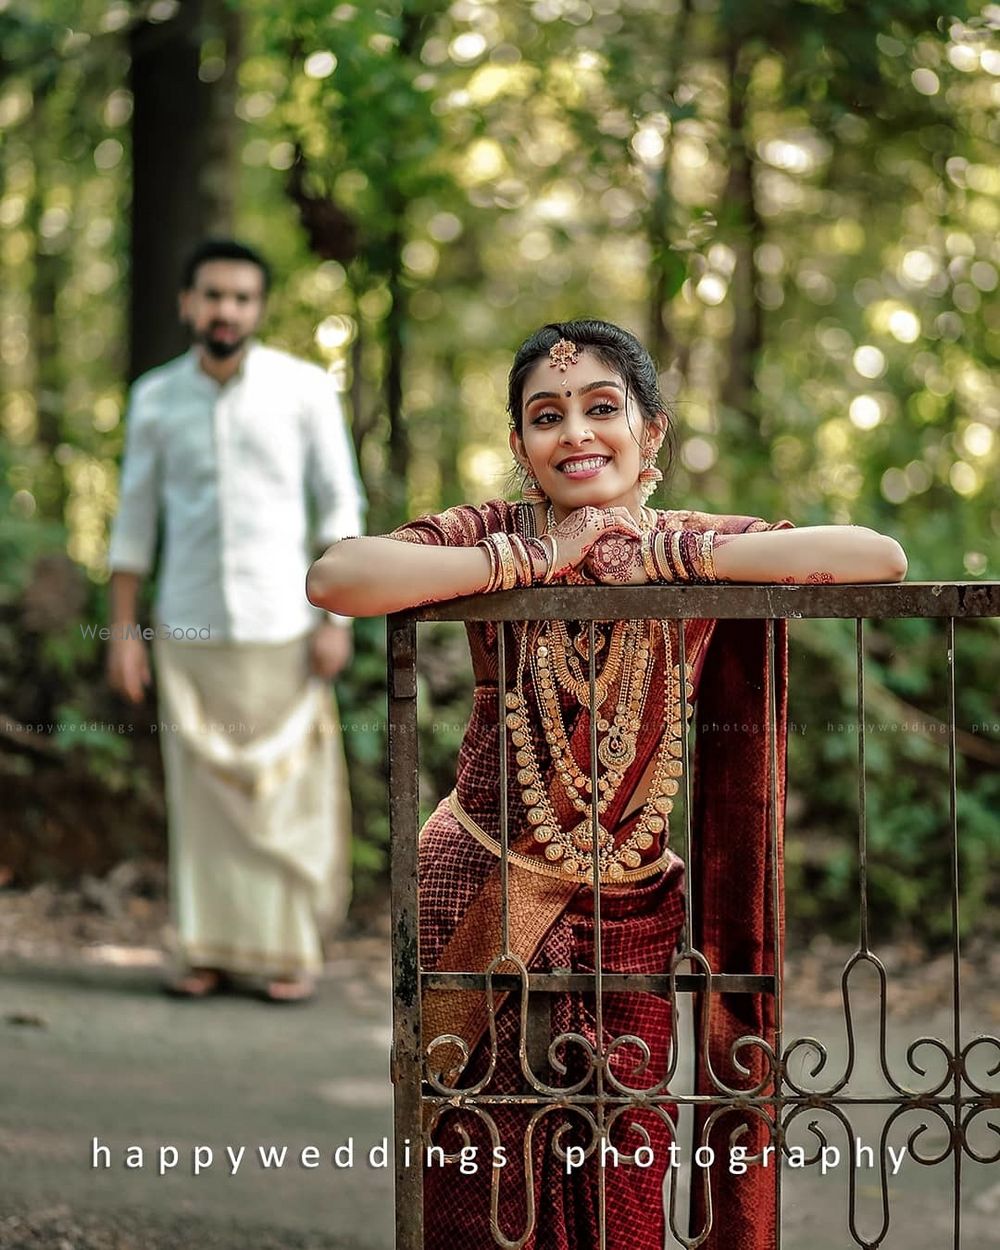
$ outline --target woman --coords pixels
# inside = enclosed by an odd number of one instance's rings
[[[314,604],[348,615],[373,615],[479,592],[564,581],[621,585],[671,581],[885,582],[905,576],[906,558],[896,541],[859,527],[769,525],[758,518],[648,509],[644,500],[661,475],[654,462],[669,428],[653,361],[631,333],[601,321],[576,321],[542,327],[519,348],[509,378],[510,447],[526,479],[523,502],[492,501],[417,519],[386,537],[336,543],[309,572],[308,593]],[[697,693],[700,716],[692,852],[697,892],[692,942],[714,971],[772,973],[775,922],[769,903],[770,853],[766,734],[769,680],[763,622],[686,621],[683,717],[677,623],[627,621],[595,625],[602,965],[605,971],[667,972],[684,928],[683,867],[666,845],[670,810],[681,783],[681,730]],[[508,953],[532,969],[594,969],[589,629],[570,622],[541,622],[507,631],[504,746],[508,753],[509,873]],[[601,1193],[597,1149],[583,1166],[568,1166],[564,1148],[592,1142],[594,1124],[581,1112],[492,1105],[489,1117],[448,1112],[433,1136],[456,1153],[463,1141],[478,1145],[483,1166],[466,1176],[455,1166],[429,1166],[425,1176],[426,1247],[491,1246],[490,1178],[499,1187],[498,1226],[507,1239],[530,1250],[581,1250],[597,1246],[603,1217],[608,1250],[661,1250],[666,1235],[661,1193],[674,1133],[671,1106],[627,1112],[607,1133],[624,1158],[648,1142],[653,1166],[620,1165],[606,1152]],[[472,715],[460,753],[456,788],[428,820],[420,840],[421,960],[425,969],[484,970],[502,949],[499,924],[498,673],[496,625],[469,623],[475,683]],[[497,995],[495,1052],[481,993],[441,991],[424,996],[425,1041],[447,1034],[465,1042],[431,1045],[428,1066],[442,1087],[521,1093],[535,1082],[593,1093],[596,1027],[594,995],[552,995],[548,1035],[528,1078],[521,1072],[519,1001]],[[601,1045],[608,1057],[605,1084],[664,1091],[672,1069],[670,1003],[656,994],[604,994]],[[705,1010],[707,1045],[699,1056],[698,1093],[718,1092],[711,1075],[733,1088],[766,1090],[767,1071],[761,1048],[741,1051],[742,1072],[731,1063],[730,1044],[741,1035],[769,1036],[770,1000],[764,995],[714,995]],[[712,1250],[764,1250],[773,1240],[773,1167],[738,1178],[712,1172]],[[769,1141],[762,1120],[730,1114],[713,1125],[701,1117],[702,1140],[724,1149],[741,1122],[749,1156]],[[776,821],[783,807],[784,655],[781,632],[777,654],[779,790]],[[694,1185],[693,1228],[705,1227],[705,1192]],[[507,1166],[490,1168],[491,1148],[500,1143]],[[551,1067],[545,1066],[544,1049],[558,1036]]]

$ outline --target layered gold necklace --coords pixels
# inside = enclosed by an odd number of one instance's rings
[[[607,647],[607,654],[599,676],[596,672],[592,705],[589,676],[584,676],[576,651],[588,659],[585,648],[575,648],[565,621],[551,621],[538,630],[529,655],[529,624],[522,624],[515,687],[506,697],[506,719],[518,766],[517,779],[535,841],[544,846],[544,857],[566,877],[587,881],[592,878],[594,846],[592,783],[574,756],[563,712],[560,688],[596,719],[598,760],[604,769],[598,777],[597,830],[598,866],[602,881],[619,882],[642,864],[642,855],[666,829],[681,775],[682,735],[680,672],[672,662],[672,644],[667,621],[618,621],[612,626],[609,638],[598,643],[595,629],[595,653]],[[629,766],[634,762],[653,670],[657,640],[662,637],[664,653],[662,734],[645,803],[633,833],[617,846],[601,819],[617,795]],[[581,820],[567,831],[558,820],[535,749],[524,681],[529,665],[543,734],[555,773]],[[689,717],[692,686],[686,682],[683,704]],[[618,689],[613,709],[603,710],[613,689]]]

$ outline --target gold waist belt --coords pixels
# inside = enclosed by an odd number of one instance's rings
[[[542,858],[509,850],[507,860],[528,871],[566,881],[573,881],[583,884],[593,884],[593,852],[579,852],[576,859],[577,871],[567,872],[564,867],[550,862]],[[665,847],[653,862],[629,869],[616,860],[614,872],[603,871],[600,877],[601,884],[612,886],[649,877],[661,871],[675,860],[675,856]],[[449,806],[459,824],[478,842],[499,858],[501,852],[500,843],[483,829],[462,807],[455,789],[448,796]]]

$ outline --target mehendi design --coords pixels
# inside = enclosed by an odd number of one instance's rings
[[[813,571],[804,578],[805,579],[791,575],[779,579],[779,584],[797,585],[800,584],[832,584],[836,581],[833,574],[827,571]]]
[[[639,540],[632,534],[613,533],[602,536],[592,547],[586,562],[587,569],[598,581],[606,583],[625,584],[630,583],[638,567],[640,557]]]

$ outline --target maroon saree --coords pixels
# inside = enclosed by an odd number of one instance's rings
[[[491,1229],[491,1178],[498,1185],[496,1223],[505,1238],[530,1250],[596,1250],[602,1201],[608,1250],[662,1250],[666,1234],[663,1191],[677,1116],[671,1104],[625,1110],[608,1134],[623,1160],[646,1144],[653,1162],[644,1167],[595,1154],[571,1169],[556,1148],[588,1146],[594,1130],[580,1111],[490,1104],[492,1125],[469,1109],[443,1114],[432,1138],[451,1154],[475,1145],[477,1166],[435,1160],[425,1171],[425,1244],[429,1250],[497,1244]],[[767,757],[768,678],[764,622],[685,622],[686,659],[698,700],[692,847],[694,944],[715,972],[772,973],[776,917],[772,916]],[[500,951],[497,764],[501,741],[497,705],[496,625],[471,622],[467,625],[476,683],[473,711],[460,751],[455,795],[441,803],[422,831],[420,847],[420,936],[423,968],[482,971]],[[513,780],[507,803],[510,817],[509,911],[510,949],[532,970],[594,971],[593,893],[590,888],[535,866],[518,785]],[[607,972],[667,972],[682,935],[685,902],[683,865],[662,842],[627,883],[601,885],[602,968]],[[435,991],[424,996],[425,1043],[446,1033],[464,1038],[470,1058],[462,1066],[459,1048],[446,1042],[432,1048],[429,1062],[444,1084],[467,1089],[491,1073],[484,1094],[526,1092],[518,1051],[521,1030],[519,994],[496,997],[494,1050],[482,992]],[[727,1174],[729,1135],[742,1123],[749,1128],[739,1140],[751,1156],[771,1139],[764,1124],[751,1113],[726,1112],[708,1129],[710,1106],[697,1115],[695,1142],[712,1145],[721,1161],[710,1172],[713,1227],[706,1250],[768,1250],[775,1242],[775,1170],[753,1167],[741,1178]],[[673,1021],[668,997],[649,993],[603,993],[602,1043],[611,1075],[633,1090],[663,1086],[669,1071]],[[696,1038],[706,1027],[709,1045],[696,1059],[696,1093],[717,1094],[711,1072],[730,1088],[750,1090],[765,1082],[768,1067],[759,1048],[745,1047],[737,1057],[752,1074],[740,1073],[729,1056],[735,1038],[773,1036],[773,1001],[766,995],[698,996]],[[547,1038],[575,1034],[556,1049],[556,1068],[532,1069],[544,1083],[564,1090],[586,1080],[598,1033],[593,993],[551,994]],[[533,517],[526,505],[494,501],[418,519],[390,535],[404,541],[469,546],[492,530],[531,532]],[[635,793],[664,731],[654,695],[667,674],[660,654],[651,682],[636,756],[605,822],[617,844],[636,824]],[[758,518],[661,511],[659,526],[736,533],[771,528]],[[778,628],[776,659],[779,847],[784,790],[784,633]],[[704,1172],[692,1178],[692,1229],[699,1233],[708,1218]],[[588,754],[589,716],[578,707],[570,738],[582,767]],[[563,820],[575,819],[554,777],[549,792]],[[646,1056],[634,1042],[614,1043],[625,1034],[643,1038]],[[692,1144],[678,1141],[679,1158],[689,1162]],[[504,1167],[490,1167],[496,1146],[503,1150]],[[537,759],[545,758],[541,727],[537,726]],[[580,1092],[594,1093],[594,1075]]]

